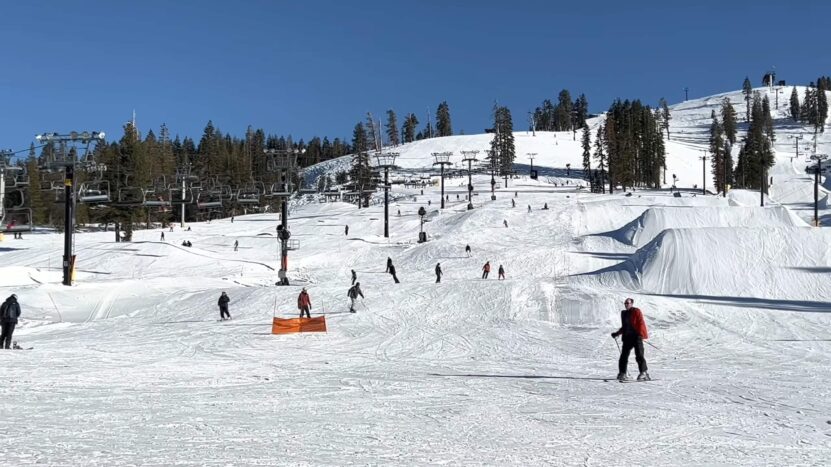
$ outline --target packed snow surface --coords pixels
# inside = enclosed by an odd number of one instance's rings
[[[664,190],[597,195],[586,193],[554,153],[537,157],[553,171],[541,180],[513,179],[490,195],[490,176],[474,175],[474,210],[466,210],[466,178],[446,180],[447,207],[441,210],[438,184],[421,189],[394,187],[396,199],[390,207],[390,238],[383,238],[383,204],[359,210],[351,204],[294,202],[290,218],[292,237],[300,246],[289,254],[289,287],[275,287],[279,265],[278,216],[265,213],[190,225],[190,231],[139,230],[131,243],[114,243],[112,231],[76,235],[77,277],[72,288],[61,285],[62,236],[54,233],[32,233],[0,243],[0,298],[16,292],[24,313],[14,337],[27,351],[0,351],[0,454],[4,464],[115,465],[231,464],[238,465],[313,464],[664,465],[822,465],[831,457],[831,339],[831,256],[827,228],[807,227],[810,182],[793,165],[783,136],[767,207],[757,207],[758,193],[735,191],[725,198],[684,191],[680,198]],[[620,326],[619,311],[628,295],[643,312],[651,334],[645,352],[654,382],[631,384],[616,383],[618,348],[609,334]],[[678,136],[677,172],[682,180],[700,173],[699,151],[707,142],[699,130],[720,96],[677,105],[672,129]],[[295,317],[297,295],[303,286],[311,295],[313,315],[326,315],[328,334],[270,335],[272,316]],[[353,268],[366,297],[349,314],[347,294]],[[217,301],[222,290],[230,294],[232,321],[219,322]],[[393,258],[401,284],[384,273],[386,258]],[[422,205],[429,242],[417,244]],[[486,261],[493,267],[489,279],[480,278]],[[445,273],[440,284],[434,279],[437,262]],[[506,269],[506,280],[495,278],[500,264]],[[422,157],[428,167],[430,155],[413,152],[407,157]],[[437,138],[424,151],[443,149]],[[558,134],[557,148],[571,144]],[[576,145],[571,165],[580,165]]]

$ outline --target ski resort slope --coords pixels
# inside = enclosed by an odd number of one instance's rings
[[[390,239],[383,238],[383,205],[362,209],[343,203],[297,205],[291,214],[292,237],[300,244],[289,256],[291,287],[274,287],[279,259],[275,215],[260,214],[193,224],[190,233],[177,227],[159,242],[161,230],[136,231],[133,243],[112,243],[112,233],[77,234],[78,278],[73,288],[60,285],[61,236],[42,232],[0,246],[0,294],[17,293],[25,316],[14,336],[28,351],[0,351],[0,454],[7,464],[158,464],[315,465],[370,464],[746,465],[823,464],[831,455],[828,342],[831,257],[818,250],[829,241],[823,229],[790,226],[766,230],[724,228],[722,210],[747,211],[715,196],[674,198],[662,192],[603,195],[523,179],[489,197],[489,177],[475,177],[475,210],[466,211],[462,187],[449,186],[447,209],[440,211],[437,187],[398,193],[408,195],[391,206]],[[651,337],[646,352],[654,382],[623,385],[615,381],[618,349],[609,334],[617,328],[624,297],[632,295],[645,314]],[[633,246],[611,239],[599,249],[586,239],[630,224],[646,211],[702,209],[683,230],[666,230],[633,255]],[[310,291],[313,315],[326,315],[328,334],[270,335],[271,316],[296,317],[296,298],[302,286]],[[350,270],[355,269],[365,295],[356,314],[347,313]],[[232,321],[218,322],[217,299],[223,290],[230,294]],[[420,206],[426,206],[429,242],[417,244]],[[677,288],[652,286],[660,267]],[[383,271],[388,256],[396,263],[400,285]],[[489,280],[480,279],[486,260],[494,267]],[[433,270],[439,261],[445,274],[438,285]],[[507,280],[495,279],[499,264],[507,270]],[[655,255],[646,251],[659,241]],[[704,264],[708,274],[694,274]]]

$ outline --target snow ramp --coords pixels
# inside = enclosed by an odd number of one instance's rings
[[[773,206],[768,208],[754,207],[656,207],[647,209],[638,217],[619,229],[599,235],[611,237],[624,244],[639,247],[648,243],[654,239],[663,231],[670,228],[683,229],[722,227],[756,227],[760,228],[781,227],[804,227],[808,225],[786,208],[781,206]]]
[[[722,228],[667,229],[620,264],[574,278],[579,285],[622,288],[648,293],[666,295],[695,295],[770,298],[781,300],[807,299],[827,301],[828,297],[822,291],[827,290],[828,274],[831,270],[831,231],[802,227],[762,228]]]

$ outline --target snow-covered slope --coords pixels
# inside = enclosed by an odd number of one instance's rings
[[[490,200],[490,177],[474,176],[474,210],[466,210],[466,180],[448,180],[446,209],[441,209],[437,185],[418,190],[393,186],[389,238],[383,238],[383,205],[360,209],[348,204],[295,202],[288,222],[299,247],[289,253],[289,287],[274,287],[279,260],[276,215],[262,214],[191,224],[191,232],[177,227],[160,242],[160,230],[136,231],[133,243],[112,243],[112,232],[76,235],[77,284],[60,286],[62,236],[39,232],[0,243],[0,298],[16,292],[24,312],[14,338],[31,351],[0,351],[0,455],[6,464],[107,465],[136,464],[341,465],[345,464],[626,465],[822,465],[829,456],[831,429],[827,330],[831,325],[829,236],[825,228],[802,227],[791,212],[806,218],[805,181],[781,145],[774,177],[773,207],[757,208],[758,194],[736,190],[728,198],[656,191],[595,195],[561,182],[565,163],[580,165],[579,152],[565,134],[517,135],[518,153],[538,151],[535,163],[553,171],[539,180],[513,179]],[[646,352],[653,383],[614,383],[619,349],[608,334],[620,326],[619,311],[627,295],[642,309],[651,334]],[[718,97],[675,105],[672,133],[678,137],[671,161],[684,184],[700,175],[701,127]],[[294,317],[300,287],[311,293],[313,315],[326,315],[328,333],[281,336],[269,334],[272,316]],[[487,134],[421,141],[401,148],[401,164],[416,170],[431,163],[430,152],[486,147]],[[351,270],[355,271],[364,293],[355,314],[347,312]],[[230,294],[232,321],[218,322],[217,299],[223,290]],[[419,207],[425,207],[428,242],[418,244]],[[393,258],[401,284],[384,273],[386,258]],[[482,267],[490,261],[491,278],[482,280]],[[500,264],[506,271],[505,281],[495,277]],[[436,284],[437,263],[445,273]]]

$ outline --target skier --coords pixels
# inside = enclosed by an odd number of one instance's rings
[[[300,318],[303,318],[304,312],[307,318],[311,318],[310,314],[311,304],[309,295],[304,287],[298,297],[298,308],[300,311]]]
[[[160,237],[160,241],[164,242],[165,240],[165,236],[163,231],[162,230]]]
[[[192,230],[190,225],[189,227],[188,225],[187,231],[191,231]]]
[[[171,225],[169,229],[169,232],[173,232],[173,225]]]
[[[482,279],[487,279],[490,271],[490,265],[488,260],[483,267],[483,272]]]
[[[355,302],[359,294],[362,299],[364,298],[361,288],[360,290],[360,283],[358,282],[353,285],[348,291],[348,296],[350,299],[350,307],[349,312],[354,313],[356,312],[354,308]]]
[[[235,252],[238,251],[238,240],[235,240],[234,246],[234,250]]]
[[[639,371],[638,381],[648,381],[651,379],[648,373],[647,365],[644,355],[643,340],[648,338],[648,333],[641,310],[633,306],[633,298],[626,298],[624,303],[625,309],[621,311],[621,328],[612,333],[612,337],[616,339],[621,334],[623,343],[619,361],[619,372],[617,378],[620,381],[628,380],[627,372],[628,360],[631,350],[634,348]]]
[[[514,199],[511,199],[512,205],[512,207],[515,207],[516,205],[516,203]]]
[[[503,267],[500,263],[500,265],[498,269],[498,280],[504,280],[505,278],[505,272]]]
[[[515,197],[518,197],[518,192],[515,192]]]
[[[396,275],[396,270],[394,266],[390,261],[389,267],[389,271],[388,271],[393,277],[396,284],[400,283]]]
[[[504,227],[507,228],[508,228],[508,224],[507,220],[503,220]]]
[[[428,206],[432,205],[431,204],[431,200],[428,200]]]
[[[465,251],[467,255],[467,257],[471,257],[471,248],[468,243],[465,248]]]
[[[436,278],[436,283],[440,283],[442,275],[443,275],[440,265],[438,262],[435,268]]]
[[[385,271],[386,273],[390,273],[390,268],[393,267],[393,263],[391,257],[388,257],[386,265],[386,269]]]
[[[345,227],[345,235],[348,236],[349,232],[349,227],[347,224]]]
[[[226,320],[226,319],[230,320],[231,316],[228,309],[228,305],[230,301],[230,299],[225,291],[223,291],[218,301],[218,305],[220,310],[220,320]]]
[[[357,277],[356,273],[354,269],[352,269],[351,272],[351,280],[353,286],[356,282]]]
[[[531,207],[532,206],[528,205],[528,212],[531,213]]]
[[[400,217],[401,216],[401,212],[399,208],[397,211],[397,215]]]
[[[547,210],[549,209],[547,203],[547,201],[544,205],[543,210]]]
[[[17,295],[12,293],[0,307],[0,324],[2,327],[2,332],[0,335],[0,348],[11,349],[12,336],[16,325],[21,314],[20,306],[17,300]]]

